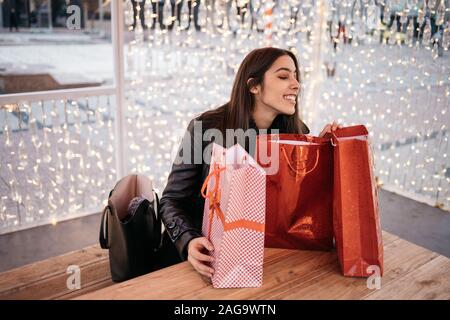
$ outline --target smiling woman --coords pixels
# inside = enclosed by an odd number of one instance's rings
[[[309,133],[309,128],[300,120],[297,99],[300,88],[299,68],[296,56],[291,51],[270,47],[252,50],[243,60],[236,74],[229,102],[219,108],[204,113],[199,119],[203,121],[206,126],[219,128],[223,134],[226,129],[241,129],[246,130],[251,127],[252,120],[258,129],[267,129],[277,120],[275,124],[279,122],[278,129],[286,133]]]
[[[222,135],[221,143],[216,138],[214,142],[229,147],[236,143],[234,139],[243,140],[236,136],[238,131],[246,135],[252,128],[258,135],[262,129],[269,133],[277,133],[308,134],[309,130],[299,117],[298,97],[300,92],[299,66],[295,55],[291,51],[270,47],[252,50],[243,60],[236,75],[229,102],[218,108],[203,113],[189,124],[185,138],[189,143],[183,143],[178,153],[178,159],[174,163],[160,202],[161,217],[166,227],[163,239],[164,262],[168,265],[187,259],[199,273],[207,277],[211,277],[213,270],[207,264],[212,258],[205,251],[214,249],[212,244],[201,234],[204,203],[200,190],[209,172],[209,162],[207,158],[198,163],[185,162],[186,155],[180,155],[186,151],[186,145],[190,145],[187,151],[195,155],[200,147],[205,158],[208,152],[204,152],[213,141],[202,141],[203,131],[217,129]],[[328,125],[321,134],[337,128],[337,124],[334,126]],[[235,133],[229,142],[228,129],[233,129]],[[244,146],[247,150],[251,149],[245,140]],[[202,133],[197,132],[200,121]]]

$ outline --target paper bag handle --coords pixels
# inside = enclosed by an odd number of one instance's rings
[[[284,147],[281,147],[282,154],[283,154],[285,158],[288,165],[293,172],[297,174],[295,175],[304,175],[308,174],[313,171],[317,167],[319,159],[319,149],[316,149],[316,160],[314,165],[310,170],[306,172],[302,172],[302,170],[300,170],[300,171],[293,167],[291,163]],[[294,146],[295,150],[298,150],[298,148]]]

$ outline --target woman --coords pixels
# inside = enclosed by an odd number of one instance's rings
[[[221,132],[224,137],[226,129],[253,129],[258,131],[265,128],[269,134],[275,128],[279,133],[308,134],[309,128],[300,120],[297,99],[300,92],[299,71],[297,60],[294,54],[289,51],[271,47],[253,50],[246,56],[237,73],[232,90],[230,101],[219,108],[205,112],[190,123],[187,129],[186,135],[174,164],[160,202],[160,213],[166,229],[163,239],[162,259],[165,263],[161,267],[176,263],[187,259],[199,273],[209,278],[213,275],[213,269],[206,264],[213,260],[205,251],[214,249],[212,245],[201,233],[204,201],[200,193],[201,187],[209,172],[208,152],[202,153],[206,157],[200,161],[181,161],[180,157],[192,159],[196,158],[195,153],[199,150],[204,151],[213,141],[202,141],[202,134],[209,129],[215,129]],[[341,126],[334,122],[325,126],[320,135],[333,131]],[[198,123],[201,123],[201,134],[194,134]],[[233,141],[226,141],[227,146],[234,145]],[[191,147],[186,153],[186,145]]]

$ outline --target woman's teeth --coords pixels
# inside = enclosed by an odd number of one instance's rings
[[[296,96],[294,95],[284,95],[283,98],[287,100],[294,101],[295,103],[296,99]]]

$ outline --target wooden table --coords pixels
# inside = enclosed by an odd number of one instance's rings
[[[204,299],[446,299],[450,299],[450,259],[413,244],[391,234],[383,232],[384,248],[384,274],[381,281],[381,289],[367,289],[367,279],[345,277],[341,275],[336,251],[330,252],[305,251],[265,248],[263,287],[257,288],[215,289],[194,270],[187,261],[167,268],[78,297],[77,299]]]

